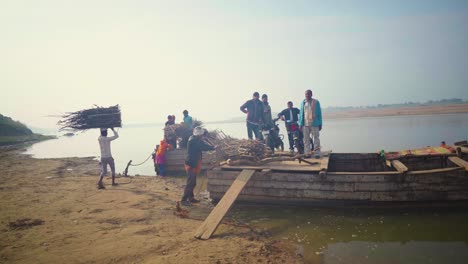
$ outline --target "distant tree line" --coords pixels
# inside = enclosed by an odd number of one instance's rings
[[[411,101],[403,103],[395,104],[381,104],[366,106],[354,106],[334,107],[336,106],[328,107],[324,108],[324,111],[332,112],[337,111],[353,110],[362,109],[367,109],[390,108],[413,107],[421,106],[442,105],[455,104],[459,104],[468,103],[468,100],[464,100],[459,98],[451,98],[453,99],[430,100],[422,103],[420,102],[411,102]]]

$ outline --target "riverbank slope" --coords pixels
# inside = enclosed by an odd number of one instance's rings
[[[295,256],[292,249],[281,241],[272,241],[264,234],[247,226],[233,222],[228,216],[223,222],[212,239],[206,241],[198,240],[193,237],[194,232],[211,211],[212,205],[206,200],[200,205],[188,208],[188,218],[181,218],[174,214],[176,203],[184,188],[174,178],[146,177],[117,178],[118,186],[111,187],[109,178],[105,179],[107,190],[97,190],[95,186],[99,169],[97,161],[91,158],[35,159],[18,153],[18,149],[0,150],[0,168],[3,168],[0,179],[0,262],[5,263],[302,263],[301,259]]]

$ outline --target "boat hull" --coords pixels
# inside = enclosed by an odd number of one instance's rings
[[[166,170],[168,175],[185,175],[185,161],[187,153],[187,149],[174,149],[166,152]],[[204,152],[202,160],[202,171],[203,173],[208,169],[212,168],[215,161],[215,152]]]
[[[402,173],[392,168],[384,167],[378,157],[371,154],[363,157],[358,154],[346,155],[337,154],[336,159],[331,158],[328,168],[335,168],[323,174],[323,170],[288,164],[282,166],[278,164],[269,167],[259,167],[238,197],[238,201],[252,202],[287,203],[326,201],[408,202],[417,201],[441,201],[468,200],[468,173],[462,168],[448,162],[440,162],[441,157],[435,158],[438,167],[445,164],[445,168],[434,168],[435,165],[428,165],[420,160],[413,160],[409,167],[414,168],[418,166],[423,170],[414,170]],[[244,168],[224,166],[207,171],[208,183],[207,189],[210,193],[210,197],[215,201],[221,199],[239,173]],[[368,165],[377,171],[337,171],[347,162],[351,163],[352,170],[362,169]],[[361,161],[350,162],[349,156]],[[429,162],[434,163],[432,156]]]

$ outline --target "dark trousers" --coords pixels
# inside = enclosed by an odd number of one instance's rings
[[[196,178],[199,173],[201,169],[201,161],[199,161],[196,167],[193,167],[186,165],[185,166],[186,171],[187,175],[187,180],[183,196],[181,200],[182,201],[186,201],[192,198],[194,198],[194,189],[196,185]]]
[[[156,175],[160,175],[160,171],[159,164],[155,163],[154,162],[154,167]]]
[[[253,134],[254,134],[256,139],[263,140],[263,137],[260,131],[259,126],[259,125],[254,124],[247,122],[247,129],[248,137],[249,139],[253,139]]]
[[[158,164],[159,168],[159,175],[162,176],[166,176],[166,164]]]

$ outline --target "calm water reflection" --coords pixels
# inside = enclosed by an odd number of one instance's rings
[[[303,255],[305,260],[309,263],[370,263],[374,264],[387,263],[465,263],[468,258],[468,204],[459,204],[455,207],[449,208],[435,207],[413,208],[405,207],[401,208],[389,207],[354,207],[350,206],[329,208],[321,207],[267,207],[239,205],[234,208],[232,212],[233,217],[267,231],[276,239],[283,239],[295,244],[298,249],[297,253]]]

